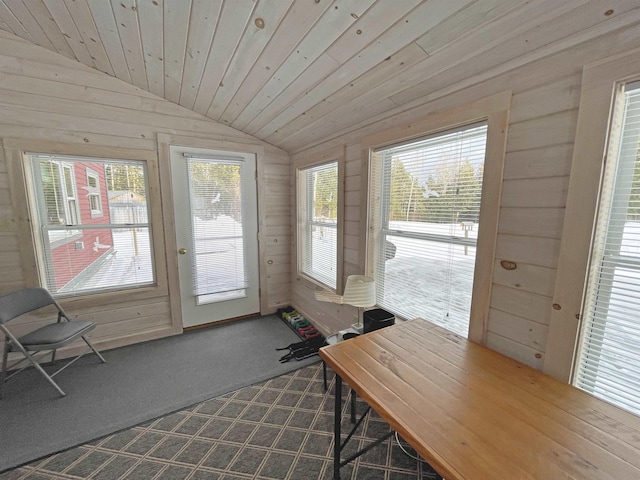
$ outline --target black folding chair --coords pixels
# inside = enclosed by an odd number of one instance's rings
[[[85,336],[96,327],[95,322],[83,320],[71,320],[66,314],[58,303],[45,288],[36,287],[25,289],[0,297],[0,330],[5,336],[2,364],[2,369],[0,373],[0,399],[4,383],[31,365],[38,370],[61,395],[65,396],[64,392],[52,378],[82,357],[86,352],[81,353],[50,375],[44,370],[37,360],[51,351],[51,364],[55,362],[56,350],[80,339],[85,342],[102,363],[106,363],[105,359],[93,346]],[[18,338],[12,334],[6,326],[7,323],[27,313],[46,307],[52,305],[57,309],[57,322],[48,324]],[[15,367],[25,362],[29,363],[18,370],[7,375],[8,354],[12,351],[20,352],[26,357],[12,366]]]

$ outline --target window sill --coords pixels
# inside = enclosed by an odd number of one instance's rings
[[[296,277],[298,281],[303,283],[306,288],[317,290],[320,289],[324,291],[332,293],[337,295],[337,290],[334,288],[318,280],[303,273],[299,272]]]
[[[132,288],[121,290],[114,290],[106,292],[88,294],[76,296],[62,297],[56,299],[64,308],[73,309],[94,306],[112,306],[116,303],[119,303],[163,297],[168,297],[168,289],[154,285],[136,288]]]

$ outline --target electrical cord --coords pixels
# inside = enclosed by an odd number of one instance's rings
[[[400,440],[400,438],[397,431],[395,433],[395,438],[398,445],[401,450],[409,457],[424,464],[429,464],[423,460],[423,459],[416,455],[414,455],[407,450]]]
[[[408,451],[402,443],[399,436],[397,430],[394,434],[398,447],[409,457],[419,462],[420,464],[425,465],[434,473],[435,477],[422,477],[425,478],[432,478],[436,479],[445,480],[436,473],[430,465],[416,454],[415,455]],[[430,473],[424,472],[428,475]]]

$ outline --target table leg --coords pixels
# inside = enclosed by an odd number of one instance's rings
[[[351,390],[351,423],[354,424],[356,423],[356,393],[352,388]]]
[[[325,393],[328,389],[327,376],[327,369],[326,362],[323,361],[323,373],[324,389]]]
[[[336,372],[335,376],[334,409],[334,474],[333,476],[334,480],[340,480],[341,447],[341,416],[342,404],[341,400],[342,386],[342,379]]]

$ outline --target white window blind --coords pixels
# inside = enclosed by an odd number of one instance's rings
[[[185,154],[188,159],[189,198],[192,221],[192,250],[193,292],[199,304],[209,303],[237,298],[245,297],[247,285],[245,262],[245,247],[243,222],[244,204],[242,192],[242,180],[245,170],[242,156],[217,156],[212,158]]]
[[[57,296],[70,296],[131,287],[146,286],[154,283],[151,230],[148,215],[146,167],[144,162],[32,153],[28,154],[32,174],[28,192],[36,213],[37,220],[34,224],[39,266],[43,285]]]
[[[370,248],[375,252],[370,267],[376,279],[378,305],[404,318],[422,317],[439,324],[463,336],[468,336],[470,312],[487,133],[487,126],[476,124],[377,150],[373,154],[371,168],[372,179]]]
[[[610,143],[616,148],[611,153],[604,173],[596,226],[594,230],[589,278],[586,289],[582,317],[584,321],[574,382],[578,387],[640,415],[640,287],[640,83],[627,85],[625,91],[619,93],[625,97],[620,111],[621,128],[611,130]]]
[[[305,275],[335,290],[337,283],[337,250],[338,230],[337,226],[338,192],[338,162],[332,162],[298,170],[297,192],[298,218],[299,271]]]

